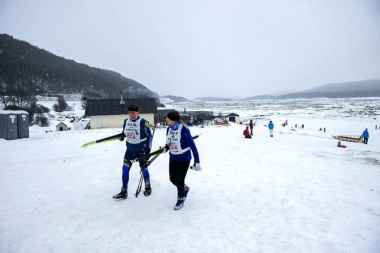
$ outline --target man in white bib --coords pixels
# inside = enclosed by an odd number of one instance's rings
[[[126,199],[128,195],[129,172],[132,165],[132,161],[136,159],[140,158],[150,153],[152,142],[152,135],[150,127],[149,122],[143,118],[139,117],[139,109],[137,105],[130,105],[128,108],[128,114],[129,118],[125,119],[123,125],[123,131],[126,141],[126,145],[127,149],[124,156],[124,160],[122,168],[122,185],[121,192],[113,196],[114,199]],[[147,196],[151,195],[152,190],[151,188],[149,172],[147,166],[145,165],[145,161],[141,160],[139,162],[140,168],[144,178],[145,186],[144,195]],[[122,140],[125,138],[123,136]]]

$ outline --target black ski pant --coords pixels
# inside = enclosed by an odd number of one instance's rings
[[[170,180],[177,188],[178,196],[179,198],[183,198],[184,196],[185,178],[190,164],[190,160],[185,162],[169,162],[169,174]]]

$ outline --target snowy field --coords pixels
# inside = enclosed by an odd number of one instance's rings
[[[256,123],[252,139],[245,139],[242,134],[245,126],[232,123],[228,126],[191,127],[192,135],[203,133],[196,141],[203,170],[199,172],[189,170],[186,182],[191,188],[183,209],[175,212],[176,188],[169,182],[168,167],[168,154],[160,155],[149,168],[153,192],[151,196],[134,196],[140,176],[138,166],[134,165],[130,174],[128,200],[115,201],[111,197],[120,191],[122,161],[125,150],[125,143],[118,141],[103,143],[81,149],[81,144],[119,133],[121,129],[75,130],[55,132],[56,122],[51,121],[51,126],[46,128],[34,126],[30,128],[30,138],[7,141],[0,138],[1,165],[0,170],[0,253],[6,253],[129,252],[260,252],[267,253],[321,252],[380,253],[380,130],[375,130],[375,125],[380,126],[380,98],[362,99],[329,99],[215,103],[172,103],[167,106],[180,110],[205,109],[220,113],[238,113],[244,122],[254,117]],[[370,135],[368,144],[343,142],[348,148],[336,148],[337,141],[330,135],[360,135],[367,127]],[[153,149],[165,144],[165,128],[156,129],[153,144]],[[267,126],[270,118],[275,124],[274,138],[270,138]],[[280,126],[287,119],[288,127]],[[326,132],[318,130],[326,127]]]

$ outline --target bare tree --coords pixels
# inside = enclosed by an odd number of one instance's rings
[[[53,107],[54,111],[59,112],[65,111],[68,107],[68,103],[67,105],[65,98],[63,96],[59,96],[57,99],[57,105],[56,103]]]

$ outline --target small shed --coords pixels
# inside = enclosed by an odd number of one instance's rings
[[[239,115],[235,113],[230,113],[232,114],[228,114],[226,117],[226,118],[229,122],[233,122],[237,124],[240,124],[240,117]]]
[[[69,130],[68,126],[62,122],[61,122],[57,124],[56,127],[56,131],[65,131]]]

